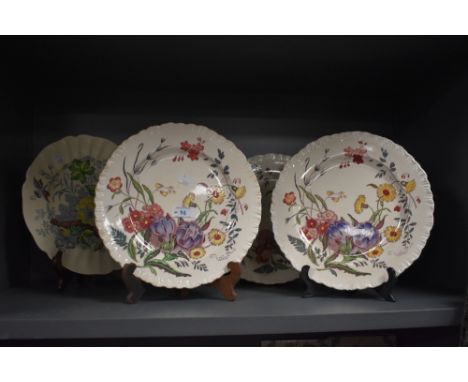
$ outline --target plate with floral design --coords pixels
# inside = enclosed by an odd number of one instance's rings
[[[259,155],[249,158],[249,161],[260,185],[262,196],[262,215],[258,234],[253,244],[242,263],[242,272],[241,277],[246,280],[262,284],[279,284],[288,282],[298,278],[298,272],[294,269],[281,251],[274,238],[272,229],[270,209],[272,193],[280,174],[285,164],[290,158],[289,156],[270,153],[272,154]]]
[[[96,210],[97,226],[105,244],[114,259],[122,265],[132,263],[136,265],[135,276],[158,287],[181,288],[193,288],[217,279],[228,271],[227,264],[231,262],[241,262],[251,245],[257,232],[261,214],[260,191],[258,183],[245,157],[235,145],[206,127],[188,124],[168,123],[146,129],[128,139],[120,145],[109,160],[101,175],[96,194]]]
[[[62,251],[62,265],[72,271],[82,274],[106,274],[120,267],[109,255],[100,238],[95,224],[94,213],[94,202],[95,190],[99,175],[106,162],[116,147],[114,143],[106,139],[84,135],[73,137],[67,137],[51,144],[42,150],[28,169],[22,190],[23,210],[24,219],[37,245],[52,259],[58,252]]]
[[[364,132],[349,132],[323,137],[305,147],[288,162],[280,176],[272,197],[272,220],[276,240],[294,267],[299,270],[310,265],[309,277],[317,282],[336,289],[363,289],[380,285],[389,279],[386,269],[391,267],[399,274],[411,265],[419,256],[429,236],[433,223],[433,197],[426,174],[414,158],[400,146],[385,138]]]

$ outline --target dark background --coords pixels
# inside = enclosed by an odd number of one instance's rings
[[[0,246],[0,287],[31,285],[54,276],[48,258],[37,249],[23,221],[21,210],[21,188],[28,165],[44,146],[65,136],[84,133],[109,138],[116,143],[150,125],[171,121],[203,124],[232,140],[247,156],[271,152],[293,154],[317,137],[341,131],[362,130],[383,135],[402,145],[417,159],[428,174],[435,197],[435,225],[428,243],[419,260],[401,276],[400,283],[461,291],[465,285],[467,266],[468,159],[468,38],[462,37],[247,37],[0,37],[0,125],[1,129]]]

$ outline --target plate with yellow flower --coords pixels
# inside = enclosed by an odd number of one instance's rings
[[[280,176],[272,196],[272,220],[275,237],[280,247],[297,271],[309,265],[309,277],[317,282],[336,289],[364,289],[380,285],[388,279],[387,268],[392,268],[399,274],[409,267],[420,255],[432,229],[434,203],[427,175],[414,158],[401,147],[388,139],[365,132],[349,132],[323,137],[305,147],[288,162]]]
[[[298,278],[298,273],[291,265],[280,249],[274,238],[271,222],[270,210],[272,193],[280,173],[290,157],[286,155],[272,153],[270,154],[259,155],[249,158],[252,169],[256,175],[259,183],[262,195],[262,215],[258,234],[254,242],[247,255],[242,262],[242,268],[241,278],[253,282],[270,285],[275,284],[280,284],[292,281]]]
[[[120,145],[109,160],[100,177],[96,194],[96,214],[97,226],[105,244],[116,261],[122,265],[132,263],[136,265],[135,276],[158,287],[179,288],[193,288],[213,281],[228,271],[228,262],[241,262],[251,245],[257,232],[261,214],[260,191],[258,183],[244,155],[232,143],[206,127],[186,124],[168,123],[146,129],[128,139]],[[114,187],[117,179],[120,187]]]
[[[62,252],[62,265],[79,274],[106,274],[120,267],[109,255],[100,238],[95,224],[94,209],[95,190],[99,175],[106,162],[116,147],[114,143],[106,139],[84,135],[74,137],[67,137],[51,144],[41,151],[28,169],[22,190],[23,206],[23,214],[27,225],[38,246],[51,258]],[[110,187],[118,187],[118,181],[114,179]]]

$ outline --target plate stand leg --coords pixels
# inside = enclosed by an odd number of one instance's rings
[[[127,289],[126,302],[130,304],[134,304],[138,302],[144,293],[145,290],[140,280],[134,276],[134,272],[136,268],[136,264],[130,263],[132,264],[125,264],[122,269],[122,279]]]
[[[64,291],[64,290],[72,278],[73,274],[73,273],[64,267],[62,263],[62,255],[63,255],[62,251],[58,251],[54,258],[52,260],[55,267],[55,269],[57,276],[57,290],[61,292]]]
[[[375,288],[374,288],[378,295],[382,297],[385,301],[392,302],[396,302],[395,298],[393,297],[392,292],[397,280],[396,272],[393,268],[389,267],[390,268],[387,268],[388,277],[388,281],[381,285]]]
[[[218,279],[214,281],[211,285],[220,291],[224,298],[229,301],[234,301],[237,295],[234,288],[240,279],[241,272],[240,263],[230,262],[228,265],[230,272],[222,276]]]
[[[318,289],[320,289],[320,287],[317,283],[310,279],[308,275],[310,268],[311,267],[307,265],[302,267],[300,274],[301,279],[304,283],[306,288],[304,292],[302,297],[306,298],[313,297],[318,295]]]

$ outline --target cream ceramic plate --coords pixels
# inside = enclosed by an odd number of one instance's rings
[[[156,286],[180,288],[191,288],[213,281],[227,271],[227,264],[232,261],[240,262],[250,247],[257,232],[261,214],[260,193],[259,185],[244,155],[229,141],[206,127],[193,125],[169,123],[151,127],[131,137],[119,146],[110,159],[101,175],[96,194],[96,218],[99,231],[113,258],[121,264],[133,263],[137,265],[135,276]]]
[[[28,169],[25,182],[22,189],[23,213],[26,223],[38,246],[52,259],[58,251],[62,251],[62,263],[66,268],[81,274],[106,274],[119,267],[110,257],[99,236],[94,221],[94,193],[100,172],[116,147],[114,143],[105,139],[83,135],[75,137],[67,137],[48,146],[41,151]]]
[[[323,137],[308,145],[289,161],[280,176],[272,197],[272,220],[276,240],[295,268],[299,270],[306,265],[310,266],[309,277],[315,281],[337,289],[360,289],[377,286],[389,279],[385,268],[392,267],[399,275],[419,257],[433,226],[433,198],[426,174],[414,159],[400,146],[385,138],[362,132],[349,132]]]
[[[298,273],[291,265],[280,250],[274,238],[272,230],[270,210],[272,193],[279,175],[285,164],[291,157],[279,154],[267,154],[255,156],[249,159],[252,169],[256,175],[262,192],[262,216],[259,231],[253,245],[244,259],[242,263],[242,272],[241,277],[246,280],[262,284],[279,284],[288,282],[294,280],[298,277]]]

